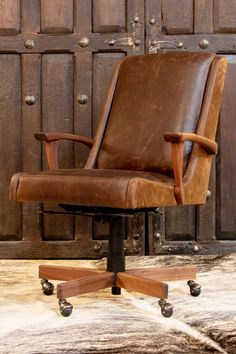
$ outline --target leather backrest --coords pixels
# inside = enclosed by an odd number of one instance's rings
[[[97,160],[98,169],[130,169],[150,171],[172,174],[171,144],[164,141],[163,134],[167,132],[186,132],[195,133],[202,104],[205,89],[209,73],[215,54],[209,53],[200,53],[170,52],[167,53],[128,57],[121,64],[110,113]],[[191,144],[185,144],[185,168],[191,149]]]

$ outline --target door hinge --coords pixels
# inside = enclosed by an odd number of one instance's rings
[[[154,40],[156,39],[149,41],[149,53],[154,53],[158,52],[162,50],[169,50],[180,49],[184,49],[186,48],[186,44],[184,42],[178,41],[158,40]]]
[[[139,14],[138,13],[133,16],[133,18],[131,22],[131,26],[129,36],[126,36],[122,37],[122,35],[114,35],[114,37],[110,39],[105,40],[105,44],[112,47],[132,47],[137,49],[138,51],[138,47],[140,47],[142,43],[141,39],[142,37],[142,27]]]
[[[134,46],[135,44],[135,42],[133,38],[131,37],[123,37],[115,38],[115,37],[107,40],[105,40],[105,44],[107,44],[107,45],[112,47],[129,46]]]
[[[139,47],[141,44],[141,40],[139,39],[135,39],[131,37],[118,37],[120,38],[115,38],[109,39],[104,41],[106,45],[107,45],[114,48],[119,47]]]

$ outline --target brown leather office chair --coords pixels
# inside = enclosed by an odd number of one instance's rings
[[[62,315],[69,316],[73,307],[65,298],[105,288],[112,287],[112,294],[120,294],[120,288],[125,288],[160,298],[161,313],[167,317],[171,316],[174,307],[166,302],[168,295],[168,286],[162,280],[189,279],[190,293],[195,296],[200,295],[200,285],[194,282],[196,271],[194,266],[125,271],[125,262],[120,225],[122,216],[132,214],[136,212],[154,210],[158,207],[205,203],[212,158],[217,151],[217,144],[214,142],[226,69],[226,59],[211,53],[170,52],[166,53],[127,57],[115,69],[101,116],[100,123],[94,140],[76,135],[56,133],[41,133],[35,134],[36,139],[45,141],[49,170],[36,173],[18,173],[13,176],[10,188],[10,200],[22,202],[48,202],[58,204],[66,210],[89,215],[105,214],[110,222],[110,234],[108,252],[107,271],[45,265],[39,267],[39,276],[42,280],[43,292],[47,295],[53,294],[53,286],[47,279],[56,279],[65,281],[57,286],[57,294]],[[57,142],[61,139],[68,139],[87,145],[91,150],[84,169],[59,169],[57,162]]]

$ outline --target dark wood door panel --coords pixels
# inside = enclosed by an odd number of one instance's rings
[[[213,5],[215,0],[195,0],[194,3],[194,32],[195,34],[200,33],[206,34],[207,33],[212,33],[214,32],[213,27]]]
[[[42,100],[41,104],[42,108],[42,112],[41,123],[43,131],[54,132],[58,131],[72,133],[73,131],[73,89],[74,63],[72,54],[63,54],[46,54],[42,56]],[[43,215],[43,240],[69,240],[73,239],[74,225],[72,218],[62,215]],[[59,151],[59,166],[62,168],[73,168],[73,145],[69,142],[63,142],[60,150]],[[45,153],[43,153],[43,170],[48,168],[47,163],[45,160]],[[45,205],[45,209],[50,210],[55,210],[55,206]]]
[[[210,181],[209,182],[208,193],[210,193],[205,205],[199,206],[197,207],[196,222],[196,240],[199,242],[214,242],[216,239],[216,206],[217,194],[216,187],[217,189],[216,180],[216,159],[214,156],[211,171]]]
[[[73,85],[74,67],[73,54],[46,54],[42,56],[42,130],[50,132],[57,132],[57,131],[70,133],[73,132]],[[59,156],[59,166],[65,168],[69,168],[73,166],[73,150],[71,144],[68,142],[63,142],[63,149],[61,149]],[[43,167],[48,168],[44,158]]]
[[[134,54],[142,53],[144,48],[144,0],[97,0],[59,0],[22,0],[20,5],[20,0],[2,0],[3,10],[0,15],[0,30],[5,36],[1,37],[0,46],[0,52],[33,53],[58,52],[62,51],[75,53],[79,51],[93,52],[100,51],[119,50]],[[13,34],[18,34],[17,38]]]
[[[21,235],[20,227],[21,225],[21,206],[14,203],[9,202],[8,196],[9,183],[13,172],[21,170],[21,89],[20,66],[20,56],[18,55],[5,54],[0,56],[0,70],[1,74],[0,95],[0,103],[1,107],[0,112],[0,162],[1,166],[0,173],[0,201],[1,205],[0,210],[0,239],[16,240],[20,239]]]
[[[73,17],[74,19],[73,12],[73,0],[40,0],[41,8],[41,32],[44,33],[59,34],[72,33],[74,26]]]
[[[73,132],[90,137],[95,135],[98,120],[112,71],[117,62],[126,56],[151,52],[170,50],[212,51],[218,53],[232,53],[229,57],[230,66],[222,109],[219,133],[220,152],[212,169],[210,187],[212,195],[205,206],[162,210],[145,220],[142,214],[133,221],[124,221],[124,227],[128,232],[126,243],[127,253],[149,252],[154,253],[187,253],[196,252],[196,245],[199,252],[210,252],[209,246],[203,246],[206,240],[216,248],[232,249],[232,245],[219,244],[216,240],[236,240],[236,229],[234,213],[236,200],[235,191],[234,124],[234,98],[235,64],[236,8],[234,0],[63,0],[1,0],[0,23],[0,67],[3,77],[0,92],[3,107],[0,114],[1,134],[1,148],[0,161],[2,165],[0,191],[0,257],[6,257],[53,258],[100,257],[106,254],[108,225],[102,221],[80,216],[72,217],[40,214],[41,206],[37,204],[18,205],[8,201],[8,186],[11,175],[18,171],[37,171],[42,167],[47,169],[44,150],[33,137],[34,132],[40,130]],[[61,167],[83,167],[88,155],[88,148],[64,142],[59,149]],[[27,96],[35,96],[34,104],[27,104]],[[144,246],[144,224],[148,235]],[[48,210],[56,210],[48,205]]]
[[[218,242],[218,240],[236,240],[236,219],[234,214],[236,199],[235,177],[236,161],[234,157],[235,127],[234,107],[235,97],[234,83],[236,78],[235,59],[236,55],[228,55],[229,67],[221,113],[220,125],[218,133],[219,153],[213,164],[210,183],[211,197],[204,206],[167,209],[161,216],[150,216],[150,234],[149,244],[153,244],[154,253],[193,252],[208,252],[210,246],[199,246],[207,242],[215,251],[225,247],[227,251],[236,247],[236,243],[224,244]],[[146,52],[159,52],[172,50],[177,51],[209,51],[221,54],[236,53],[235,41],[236,31],[235,23],[236,19],[236,5],[234,0],[223,1],[219,0],[179,0],[164,0],[160,1],[146,0]]]
[[[22,117],[21,122],[22,132],[22,136],[21,140],[22,144],[22,164],[18,171],[22,170],[28,172],[32,171],[33,172],[38,171],[41,167],[41,145],[34,139],[33,134],[37,131],[41,131],[41,55],[37,54],[25,54],[21,56],[22,97],[21,107]],[[40,238],[40,218],[38,213],[40,209],[38,204],[32,204],[22,204],[22,240],[34,240]],[[29,97],[34,97],[35,101],[33,105],[28,102]]]
[[[93,82],[93,53],[89,52],[79,52],[75,53],[74,60],[74,127],[74,133],[89,137],[93,136],[92,135],[92,123],[91,116],[92,118],[93,94],[92,84]],[[82,168],[87,160],[89,149],[81,144],[75,144],[74,149],[74,166],[78,168]]]
[[[234,0],[194,0],[146,0],[146,31],[147,35],[146,42],[146,51],[152,52],[156,52],[160,50],[171,50],[208,51],[220,53],[236,53],[235,43],[236,25],[236,4]]]
[[[126,0],[93,0],[93,32],[124,32],[126,28]]]
[[[0,35],[14,35],[19,33],[20,29],[20,0],[10,0],[6,1],[1,1],[0,18]]]
[[[171,208],[166,208],[165,215],[166,220],[165,221],[165,239],[168,241],[182,241],[195,240],[196,236],[196,227],[195,223],[196,217],[196,206],[189,206],[185,207]]]
[[[236,56],[228,56],[228,71],[226,80],[221,112],[219,132],[218,136],[221,143],[219,152],[217,158],[217,234],[217,238],[222,239],[236,239],[236,218],[235,214],[236,206],[236,159],[235,155],[236,145],[235,117],[236,101],[235,83],[236,77]]]
[[[166,34],[189,34],[193,33],[194,0],[162,0],[162,10],[163,28]]]
[[[2,85],[0,96],[8,95],[2,113],[1,130],[2,138],[11,140],[11,144],[2,143],[2,161],[1,183],[2,188],[0,221],[1,235],[0,252],[0,257],[30,257],[53,258],[100,257],[105,254],[108,225],[98,220],[94,221],[89,217],[42,214],[42,210],[57,211],[61,210],[50,205],[29,204],[19,205],[8,201],[8,186],[11,175],[18,171],[36,171],[47,168],[44,149],[33,137],[33,133],[40,130],[76,133],[90,137],[95,135],[98,120],[113,68],[117,62],[127,55],[144,53],[144,0],[45,0],[2,0],[1,4],[0,23],[0,60],[3,66],[1,69],[8,78],[6,86]],[[83,167],[88,155],[88,149],[81,145],[64,142],[59,146],[59,163],[62,168]],[[138,216],[134,221],[128,220],[124,221],[124,226],[128,234],[125,244],[128,253],[139,253],[144,251],[144,237],[143,216]],[[17,239],[21,243],[8,243]],[[16,54],[5,55],[7,52]]]
[[[214,3],[214,32],[219,33],[236,33],[236,2],[233,0],[215,0]]]
[[[40,33],[40,2],[37,0],[21,0],[21,33]]]

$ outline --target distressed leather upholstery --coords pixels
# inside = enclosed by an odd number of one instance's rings
[[[163,142],[163,136],[165,132],[195,132],[199,116],[203,96],[209,72],[214,55],[187,55],[183,53],[176,55],[170,53],[163,55],[152,55],[127,58],[121,67],[113,101],[112,108],[102,144],[101,150],[98,157],[98,168],[151,171],[170,174],[172,169],[171,145]],[[191,147],[186,145],[185,156],[190,152]]]
[[[135,208],[155,207],[155,196],[159,194],[159,204],[164,205],[168,199],[168,204],[176,204],[173,192],[174,184],[173,178],[160,174],[141,171],[109,170],[91,169],[75,169],[71,170],[65,170],[47,171],[33,174],[25,173],[16,174],[12,182],[12,190],[18,191],[11,199],[20,197],[19,201],[25,202],[29,201],[36,202],[49,202],[78,205],[136,209]]]
[[[168,53],[129,57],[122,61],[112,81],[111,86],[101,117],[94,144],[84,169],[53,170],[34,173],[18,173],[13,176],[10,188],[10,199],[22,202],[43,202],[72,204],[101,207],[137,209],[176,205],[178,201],[175,194],[175,182],[171,150],[171,143],[164,141],[163,134],[167,132],[178,132],[195,133],[214,141],[216,130],[226,69],[226,62],[225,58],[209,53],[202,53],[170,52]],[[184,200],[183,204],[201,204],[205,203],[212,157],[203,147],[186,141],[183,156],[183,182]]]

